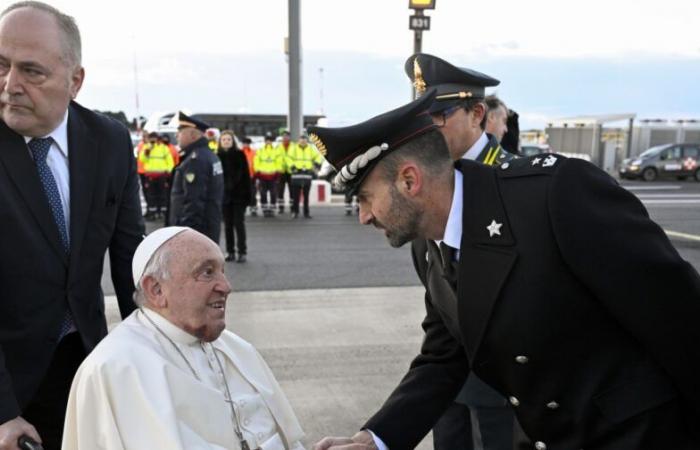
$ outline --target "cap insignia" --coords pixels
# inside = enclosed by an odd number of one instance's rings
[[[418,62],[418,58],[416,57],[413,64],[414,72],[414,78],[413,85],[415,89],[416,93],[416,97],[420,97],[426,90],[426,84],[423,78],[422,74],[422,70]]]
[[[325,157],[327,153],[327,149],[325,145],[319,137],[314,133],[310,133],[309,135],[309,139],[314,145],[318,150],[321,155]]]

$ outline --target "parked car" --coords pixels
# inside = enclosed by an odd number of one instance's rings
[[[684,179],[692,176],[696,181],[700,181],[700,144],[686,143],[676,143],[656,146],[648,149],[637,157],[624,160],[619,171],[620,177],[624,179],[641,179],[647,181],[651,181],[661,178],[671,178]]]
[[[549,146],[550,145],[544,144],[521,144],[520,149],[520,154],[524,157],[528,157],[533,156],[544,153],[551,153],[552,151]]]

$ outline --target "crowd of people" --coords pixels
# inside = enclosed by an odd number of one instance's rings
[[[334,185],[358,198],[360,223],[381,228],[393,248],[410,242],[415,272],[425,287],[425,337],[418,355],[386,403],[351,437],[325,437],[313,447],[317,450],[414,449],[432,428],[437,449],[472,449],[479,434],[484,448],[585,449],[698,449],[699,363],[700,275],[679,254],[636,197],[591,163],[554,154],[518,158],[503,148],[510,117],[504,104],[484,93],[499,80],[426,54],[411,55],[404,66],[420,97],[412,102],[356,125],[340,128],[313,127],[295,144],[287,134],[278,147],[271,135],[254,155],[246,138],[239,151],[234,134],[225,130],[213,141],[208,124],[180,112],[176,153],[162,137],[148,133],[135,158],[127,129],[74,101],[84,81],[79,30],[73,18],[40,1],[21,1],[0,12],[0,326],[0,450],[34,449],[39,442],[46,449],[229,449],[302,450],[304,432],[272,371],[252,345],[226,329],[226,300],[232,289],[226,274],[226,260],[245,261],[244,209],[252,204],[257,179],[265,218],[285,210],[277,198],[289,186],[294,217],[323,156],[335,170]],[[122,321],[108,334],[101,280],[106,251]],[[146,235],[140,200],[139,173],[148,204],[147,219],[163,218],[169,224]],[[226,256],[218,246],[222,220],[227,231]]]
[[[202,222],[193,211],[197,210],[204,211],[201,202],[220,203],[223,222],[226,250],[226,261],[246,262],[247,254],[245,215],[258,216],[258,203],[264,218],[285,214],[285,196],[291,217],[295,219],[302,214],[305,219],[311,219],[309,204],[312,180],[317,178],[323,159],[317,149],[309,142],[306,134],[301,134],[297,142],[292,141],[290,133],[283,130],[278,144],[273,133],[266,133],[263,145],[257,150],[253,149],[251,138],[245,137],[239,142],[233,131],[212,129],[205,123],[180,113],[180,129],[178,133],[178,147],[172,144],[167,134],[160,134],[143,130],[141,142],[137,145],[136,154],[138,172],[146,205],[144,217],[147,221],[163,220],[164,224],[195,226],[195,222]],[[220,164],[208,155],[206,159],[212,159],[212,171],[220,169],[223,186],[221,199],[215,189],[195,189],[199,186],[205,187],[210,175],[205,171],[198,176],[194,171],[189,171],[180,180],[178,189],[175,194],[181,201],[171,215],[172,187],[181,161],[185,162],[194,149],[181,145],[180,133],[187,128],[202,132],[199,148],[208,148]],[[211,221],[217,220],[210,206]],[[209,236],[218,243],[214,233]],[[185,214],[184,207],[190,212]]]

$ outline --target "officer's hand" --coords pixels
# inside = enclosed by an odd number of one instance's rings
[[[35,428],[21,417],[17,417],[0,425],[0,450],[19,450],[18,444],[18,440],[22,435],[26,435],[38,442],[41,443],[41,439]]]
[[[313,446],[313,450],[377,450],[371,435],[368,431],[360,431],[351,438],[341,437],[326,437],[324,438]]]

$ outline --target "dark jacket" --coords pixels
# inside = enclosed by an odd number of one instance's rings
[[[230,150],[225,150],[220,147],[218,155],[223,167],[224,187],[224,191],[223,204],[235,204],[244,207],[250,205],[251,195],[251,186],[249,169],[247,160],[244,153],[233,146]]]
[[[105,252],[109,250],[111,274],[122,317],[126,317],[135,307],[132,298],[134,288],[131,273],[131,259],[144,233],[135,160],[129,133],[122,125],[72,102],[69,107],[68,126],[70,189],[70,251],[67,257],[61,245],[59,234],[33,161],[22,137],[0,122],[0,423],[16,417],[32,398],[47,369],[56,347],[61,323],[68,307],[88,353],[106,335],[107,331],[101,282]]]
[[[205,235],[217,243],[219,242],[222,215],[221,208],[223,197],[223,172],[222,165],[219,159],[209,148],[207,139],[203,137],[183,148],[184,158],[175,170],[171,194],[170,224],[177,226],[188,226]]]
[[[700,278],[692,266],[681,259],[661,228],[650,220],[641,202],[601,170],[584,161],[547,154],[513,160],[497,168],[463,160],[458,163],[463,173],[463,215],[456,295],[452,294],[437,270],[440,260],[437,246],[428,247],[429,257],[414,253],[414,264],[426,288],[425,339],[420,353],[395,391],[365,427],[376,433],[392,450],[414,448],[456,396],[470,370],[511,401],[521,426],[532,441],[544,443],[548,450],[698,448],[687,431],[700,429],[698,418],[700,396]],[[489,236],[488,225],[495,221],[502,224],[499,235]]]

